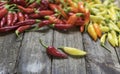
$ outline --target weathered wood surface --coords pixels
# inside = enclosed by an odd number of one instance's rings
[[[58,32],[60,31],[46,29],[45,31],[24,33],[25,34],[21,35],[21,40],[18,40],[14,33],[3,35],[2,33],[0,36],[0,74],[120,74],[120,47],[113,48],[107,41],[106,45],[112,52],[113,53],[109,53],[107,50],[100,46],[99,41],[95,42],[91,39],[87,33],[84,33],[82,34],[77,30],[76,29],[72,31],[64,32]],[[82,49],[88,52],[88,55],[85,57],[80,58],[76,58],[69,56],[68,59],[57,59],[49,58],[47,54],[45,52],[45,48],[42,47],[39,42],[39,38],[40,38],[44,41],[43,42],[49,45],[54,45],[55,47],[64,46],[68,46],[77,48]],[[116,4],[120,5],[120,1],[119,0],[115,0],[117,1]]]

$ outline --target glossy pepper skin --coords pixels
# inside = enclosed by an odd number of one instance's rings
[[[52,22],[48,20],[44,20],[42,21],[38,24],[39,28],[45,26],[52,24]]]
[[[67,55],[57,50],[55,47],[51,46],[47,46],[43,44],[41,39],[39,40],[42,46],[46,48],[46,53],[51,56],[53,57],[60,58],[67,58]]]
[[[22,12],[17,12],[18,21],[20,22],[25,20],[25,18]]]
[[[32,25],[24,25],[26,26],[21,26],[18,28],[17,28],[15,32],[18,37],[20,32],[21,33],[22,33],[26,30],[32,27],[30,26]]]
[[[12,26],[16,24],[14,23],[16,23],[18,19],[17,14],[15,11],[13,14],[14,15],[12,25],[11,23]]]
[[[4,7],[4,8],[0,10],[0,19],[1,19],[8,13],[8,9]]]
[[[0,22],[0,28],[5,26],[7,22],[7,21],[6,17],[3,17]]]
[[[14,14],[11,12],[10,11],[7,15],[7,24],[8,26],[12,26],[13,21],[14,17]]]

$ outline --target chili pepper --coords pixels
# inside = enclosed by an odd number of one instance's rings
[[[27,15],[29,14],[25,14],[24,16],[26,21],[27,20],[31,18]]]
[[[19,5],[16,6],[23,12],[29,14],[34,12],[36,10],[33,8],[25,8]]]
[[[100,22],[104,20],[105,20],[105,18],[99,15],[95,16],[94,15],[90,15],[90,19],[94,22]]]
[[[16,23],[18,19],[17,14],[15,11],[13,14],[14,15],[12,25],[11,23],[12,26]]]
[[[5,5],[3,9],[0,10],[0,19],[2,19],[8,12],[8,8],[9,10],[10,5]]]
[[[17,14],[18,18],[19,23],[20,22],[25,20],[25,18],[22,12],[18,12]]]
[[[25,0],[10,0],[9,3],[13,4],[17,4],[25,7],[27,5]]]
[[[113,37],[111,33],[108,33],[108,40],[110,44],[114,47],[115,47],[115,42]]]
[[[84,15],[84,24],[87,25],[89,23],[90,19],[90,14],[89,10],[85,10]]]
[[[54,12],[50,10],[42,10],[40,11],[39,11],[35,13],[29,15],[30,17],[35,19],[38,18],[46,16],[52,15]]]
[[[12,24],[14,17],[13,19],[14,15],[12,12],[8,12],[7,17],[7,24],[8,26],[12,26]]]
[[[29,5],[28,8],[35,8],[39,6],[40,5],[40,1],[42,0],[36,0],[36,1]]]
[[[85,11],[84,3],[82,2],[78,2],[78,8],[79,12],[80,12],[84,13]]]
[[[111,53],[111,51],[105,46],[105,42],[107,35],[107,33],[106,33],[102,35],[100,39],[101,46],[103,47]]]
[[[83,25],[80,26],[80,31],[81,33],[84,32],[85,26]]]
[[[62,47],[58,49],[61,49],[66,53],[73,56],[84,56],[88,53],[84,51],[76,48],[68,47]]]
[[[100,26],[101,31],[104,32],[109,32],[110,30],[110,28],[106,26]]]
[[[44,20],[42,21],[38,24],[39,26],[39,28],[44,26],[52,24],[52,22],[48,20]]]
[[[17,34],[22,33],[26,30],[32,27],[30,26],[32,25],[24,25],[26,26],[21,26],[18,28],[17,29],[15,32],[18,37],[19,35]]]
[[[116,46],[118,46],[118,41],[116,32],[113,30],[111,30],[111,33],[112,35]]]
[[[14,26],[8,26],[0,28],[0,32],[4,32],[2,33],[7,32],[8,32],[12,30],[14,30],[20,26],[16,25]]]
[[[92,24],[89,24],[88,27],[88,32],[89,34],[93,39],[95,42],[97,39],[97,35],[94,28]]]
[[[110,21],[108,25],[111,30],[116,30],[114,31],[120,32],[120,30],[117,26],[116,24],[111,21]]]
[[[3,1],[5,2],[1,2],[0,5],[1,6],[2,6],[8,3],[6,2],[8,1]]]
[[[6,17],[3,17],[0,22],[0,28],[5,26],[5,25],[7,21]]]
[[[85,22],[82,17],[78,17],[78,19],[77,19],[75,24],[76,26],[80,26],[84,25]]]
[[[120,35],[118,35],[118,41],[120,47]]]
[[[58,6],[58,11],[60,11],[61,15],[66,19],[68,19],[68,16],[65,12],[61,7],[62,6]]]
[[[39,40],[42,46],[46,48],[46,52],[47,54],[57,58],[67,58],[67,55],[63,53],[62,53],[55,48],[56,47],[51,46],[47,46],[43,44],[41,39]]]
[[[68,24],[75,25],[76,22],[78,18],[78,15],[81,16],[83,14],[79,13],[77,14],[74,14],[72,15],[68,18],[67,23]]]
[[[120,30],[120,21],[119,22],[118,20],[117,25]]]
[[[54,10],[59,8],[58,7],[56,4],[52,4],[50,3],[49,5],[50,9],[54,11]]]
[[[50,27],[61,30],[67,30],[73,27],[72,25],[68,24],[54,24],[50,25]]]
[[[102,35],[102,33],[100,27],[97,23],[94,23],[93,26],[98,37],[100,38]]]
[[[40,22],[40,20],[30,19],[28,20],[22,21],[15,24],[16,25],[24,26],[25,25],[32,25],[36,23]]]
[[[49,20],[53,23],[63,23],[62,20],[59,19],[54,16],[45,16],[45,18]]]

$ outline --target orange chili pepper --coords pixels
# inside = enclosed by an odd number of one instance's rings
[[[78,2],[78,11],[84,13],[85,11],[84,3],[82,2]]]
[[[68,19],[67,22],[67,24],[75,25],[74,24],[76,23],[77,19],[78,18],[76,14],[71,15]]]
[[[102,35],[102,33],[100,27],[97,23],[94,23],[93,26],[96,32],[98,37],[100,38]]]

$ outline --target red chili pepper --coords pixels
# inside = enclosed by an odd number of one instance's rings
[[[2,33],[7,32],[8,32],[12,30],[14,30],[20,26],[16,25],[14,26],[8,26],[0,28],[0,32],[4,32]]]
[[[86,25],[82,25],[81,27],[80,25],[80,32],[84,32],[85,26]]]
[[[3,17],[0,22],[0,28],[5,26],[5,25],[7,21],[6,17]]]
[[[34,8],[25,8],[19,5],[16,6],[23,12],[29,14],[34,12],[35,11]]]
[[[27,4],[25,0],[10,0],[9,3],[12,4],[17,4],[25,7]]]
[[[25,20],[25,18],[22,12],[18,12],[17,14],[18,18],[19,23],[20,22]]]
[[[22,21],[15,24],[16,25],[22,26],[27,25],[32,25],[36,23],[40,22],[40,20],[30,19],[28,20]]]
[[[13,14],[14,15],[13,19],[12,26],[16,24],[14,23],[16,23],[18,19],[17,14],[15,11]]]
[[[53,23],[60,23],[58,24],[63,23],[62,20],[59,19],[54,16],[45,16],[45,18],[46,18],[52,22]]]
[[[58,8],[58,5],[54,4],[49,3],[51,4],[49,4],[50,9],[54,11],[54,10]]]
[[[0,10],[0,19],[1,19],[8,13],[8,9],[10,6],[9,5],[5,5],[3,9]]]
[[[51,56],[53,57],[60,58],[67,58],[67,55],[63,53],[62,53],[55,48],[56,47],[51,46],[47,46],[43,44],[41,39],[39,40],[42,46],[46,48],[46,53]]]
[[[44,26],[52,24],[52,22],[48,20],[44,20],[42,21],[38,24],[39,26],[39,28]]]
[[[54,24],[50,25],[50,26],[56,29],[63,30],[67,30],[73,27],[72,25],[68,24]]]
[[[20,33],[22,33],[26,30],[32,27],[30,26],[32,25],[24,25],[26,26],[21,26],[18,28],[17,29],[15,32],[18,37],[19,32]]]
[[[80,26],[84,25],[85,21],[81,18],[83,17],[78,17],[78,19],[77,19],[75,24],[76,26]]]
[[[27,15],[29,14],[24,14],[25,20],[27,20],[31,18]]]
[[[40,5],[40,1],[42,0],[36,0],[36,1],[29,5],[28,8],[36,8]]]
[[[40,10],[42,11],[37,11],[39,12],[35,13],[28,15],[32,18],[37,19],[35,18],[40,18],[45,16],[52,15],[54,12],[50,10]]]
[[[7,15],[7,24],[8,26],[12,26],[13,19],[14,15],[12,12],[9,12]]]

